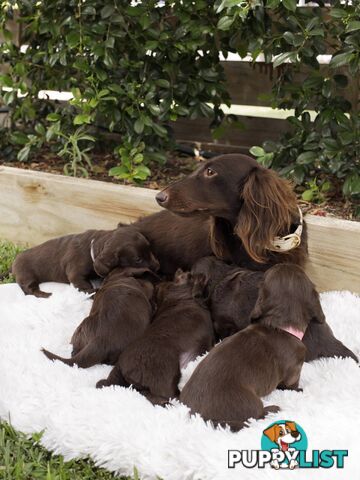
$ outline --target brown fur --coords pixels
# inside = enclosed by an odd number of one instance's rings
[[[256,303],[260,286],[264,275],[262,272],[254,272],[231,265],[228,265],[214,257],[204,257],[195,264],[192,270],[194,278],[194,295],[199,299],[203,298],[210,309],[215,331],[218,339],[222,339],[243,329],[251,323],[250,315]],[[330,327],[326,322],[319,303],[317,303],[318,316],[325,320],[321,323],[311,322],[304,335],[303,342],[306,347],[306,358],[307,362],[323,357],[339,357],[344,358],[349,357],[358,362],[356,355],[335,337]],[[303,294],[299,291],[298,295]]]
[[[17,282],[25,293],[34,295],[38,297],[47,297],[52,294],[39,290],[39,284],[43,282],[52,282],[71,283],[80,290],[90,293],[94,291],[90,279],[97,276],[104,277],[114,268],[118,266],[125,267],[129,266],[158,269],[159,264],[151,252],[149,241],[132,226],[122,226],[114,230],[109,231],[99,230],[89,230],[80,234],[69,235],[53,239],[19,254],[13,263],[12,270]],[[91,257],[91,247],[95,258],[94,263]]]
[[[254,323],[240,332],[226,339],[212,350],[204,360],[197,367],[181,393],[180,400],[189,407],[192,413],[198,413],[205,419],[221,425],[227,424],[235,431],[241,429],[249,418],[262,418],[270,411],[279,411],[277,406],[264,407],[260,397],[268,395],[276,388],[298,390],[301,369],[305,358],[306,348],[299,339],[281,328],[292,326],[304,332],[310,322],[324,322],[317,294],[312,284],[299,266],[282,264],[273,267],[265,273],[264,281],[252,316]]]
[[[75,364],[85,369],[99,363],[115,364],[121,352],[131,343],[144,333],[151,320],[152,310],[151,300],[153,293],[153,287],[152,282],[157,278],[149,269],[121,268],[115,268],[106,278],[102,286],[96,295],[89,315],[76,329],[71,340],[73,347],[72,357],[68,359],[59,356],[43,349],[44,354],[51,360],[59,360],[71,366]]]
[[[148,398],[152,403],[163,404],[178,395],[178,384],[180,377],[180,369],[193,359],[209,350],[212,346],[214,341],[210,315],[208,311],[196,303],[192,297],[192,288],[190,275],[180,272],[176,275],[175,282],[162,283],[158,288],[157,295],[158,308],[153,322],[142,336],[134,342],[121,354],[117,363],[107,379],[98,382],[97,387],[101,387],[116,384],[127,386],[131,385]]]
[[[290,185],[286,180],[282,179],[273,171],[258,168],[251,172],[247,180],[244,185],[242,193],[243,204],[240,210],[235,231],[241,240],[246,251],[252,259],[260,263],[266,262],[269,248],[274,237],[278,236],[287,235],[293,222],[294,218],[298,218],[298,210],[296,198]]]
[[[237,153],[219,156],[201,164],[197,170],[183,179],[169,186],[157,195],[157,202],[169,211],[148,216],[136,223],[137,228],[149,239],[153,250],[160,260],[161,269],[164,273],[172,275],[178,267],[190,269],[196,261],[202,257],[213,254],[226,261],[255,270],[265,270],[275,263],[292,263],[304,265],[307,255],[307,244],[306,225],[304,225],[301,245],[291,251],[279,253],[267,250],[274,236],[288,234],[295,230],[299,220],[299,215],[296,205],[296,197],[289,184],[275,173],[262,167],[254,159]],[[208,176],[208,168],[216,175]]]

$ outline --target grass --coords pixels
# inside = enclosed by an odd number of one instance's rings
[[[103,469],[96,467],[94,463],[89,459],[81,460],[74,460],[66,462],[61,455],[53,455],[40,445],[41,433],[33,434],[32,437],[16,431],[12,426],[4,422],[0,422],[0,480],[108,480],[116,478],[113,474]],[[0,241],[0,283],[8,283],[14,280],[9,272],[11,264],[16,255],[22,249],[8,242]],[[135,470],[133,479],[138,480],[137,472]],[[121,477],[122,480],[131,480],[130,477]]]

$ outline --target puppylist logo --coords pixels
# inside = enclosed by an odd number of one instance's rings
[[[280,420],[273,423],[263,431],[261,442],[261,450],[228,450],[228,468],[236,468],[239,464],[246,468],[263,468],[269,466],[277,470],[281,469],[310,468],[344,468],[345,457],[348,457],[348,450],[308,450],[308,441],[305,433],[301,426],[293,421],[285,420]]]

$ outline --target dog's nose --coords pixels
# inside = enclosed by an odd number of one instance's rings
[[[297,438],[299,436],[299,432],[295,430],[296,431],[291,431],[291,436],[295,438]]]
[[[160,191],[156,196],[156,200],[158,203],[158,204],[162,206],[167,202],[168,198],[168,194],[163,191]]]

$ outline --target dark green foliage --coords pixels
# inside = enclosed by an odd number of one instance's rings
[[[4,8],[0,15],[5,42],[0,48],[0,60],[10,62],[9,73],[0,77],[0,87],[17,89],[2,92],[3,101],[11,107],[13,129],[11,135],[4,135],[4,142],[14,145],[20,159],[25,160],[41,145],[46,144],[69,160],[67,172],[85,174],[90,165],[89,150],[95,145],[94,126],[101,126],[120,133],[123,141],[115,148],[121,163],[110,173],[117,177],[140,182],[150,174],[151,161],[164,162],[163,152],[170,144],[168,123],[180,117],[196,118],[202,116],[211,118],[214,135],[221,136],[223,115],[221,104],[230,104],[218,53],[238,52],[242,57],[249,53],[255,59],[263,52],[267,63],[272,61],[279,74],[274,76],[272,107],[295,110],[295,114],[288,119],[291,130],[277,142],[267,142],[263,145],[264,153],[256,156],[266,165],[275,167],[301,184],[315,180],[320,185],[330,181],[333,189],[341,189],[345,196],[355,199],[360,195],[360,119],[356,95],[347,95],[349,82],[359,77],[360,53],[360,2],[343,3],[339,0],[332,1],[332,8],[322,8],[325,2],[319,1],[319,7],[297,7],[297,0],[228,0],[185,2],[167,2],[162,6],[155,0],[139,2],[119,1],[105,3],[98,0],[52,0],[41,2],[19,0],[19,11]],[[36,99],[39,89],[70,90],[74,97],[68,105]],[[5,24],[17,12],[17,20],[22,26],[22,42],[30,46],[24,54],[20,52]],[[334,53],[330,65],[319,65],[317,57],[330,52]],[[308,68],[303,76],[296,75],[301,66]],[[312,122],[307,110],[315,110],[316,114]],[[22,98],[18,97],[17,91],[27,95]]]

